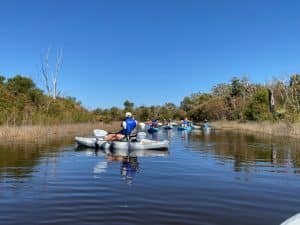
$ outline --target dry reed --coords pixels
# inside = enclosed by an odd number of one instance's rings
[[[276,136],[282,136],[298,138],[300,137],[300,123],[294,123],[284,122],[282,121],[274,123],[270,122],[248,122],[244,123],[233,121],[217,121],[212,123],[213,126],[217,129],[227,129],[247,132],[264,134]]]
[[[45,125],[23,126],[0,126],[0,142],[13,141],[33,141],[59,138],[76,136],[85,135],[93,135],[93,129],[101,129],[113,132],[120,129],[120,122],[113,122],[109,124],[101,123],[93,123],[71,124],[53,125],[49,126]]]

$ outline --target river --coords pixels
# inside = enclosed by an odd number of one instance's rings
[[[72,140],[35,144],[28,143],[22,144],[13,143],[0,147],[0,225],[21,224],[92,225],[97,224],[148,225],[193,225],[197,224],[206,225],[278,225],[287,218],[300,211],[300,143],[294,139],[266,137],[225,131],[214,131],[207,133],[196,131],[188,132],[173,130],[166,131],[162,130],[150,138],[171,140],[169,151],[139,151],[130,157],[123,157],[121,153],[113,155],[91,149],[76,149]]]

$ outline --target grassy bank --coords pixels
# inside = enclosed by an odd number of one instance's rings
[[[242,123],[234,121],[217,121],[210,123],[217,129],[225,129],[238,131],[256,133],[271,135],[276,136],[283,136],[296,138],[300,138],[300,123],[278,122],[274,123],[270,122],[250,122]]]
[[[0,126],[0,143],[6,142],[19,141],[35,141],[51,139],[62,138],[67,138],[77,136],[93,135],[93,129],[101,129],[109,131],[117,131],[120,127],[120,122],[113,122],[108,124],[102,123],[92,123],[70,124],[54,125],[48,126],[44,125],[36,126]]]

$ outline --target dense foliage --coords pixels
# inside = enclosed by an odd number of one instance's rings
[[[14,125],[33,124],[47,124],[64,123],[79,122],[94,121],[95,115],[82,107],[79,102],[77,102],[75,98],[69,97],[62,97],[55,99],[44,94],[43,91],[36,87],[35,83],[29,78],[17,74],[15,77],[7,79],[4,76],[0,76],[0,124]]]
[[[19,75],[8,79],[0,75],[0,125],[47,124],[83,122],[102,121],[106,122],[122,120],[126,111],[131,111],[138,120],[143,121],[154,118],[162,120],[173,119],[180,119],[186,117],[196,122],[203,121],[204,119],[213,120],[219,120],[223,119],[245,121],[249,120],[253,121],[274,120],[284,119],[294,122],[300,120],[300,75],[294,74],[284,81],[280,80],[274,80],[273,83],[267,86],[258,84],[252,84],[245,78],[233,77],[229,83],[222,83],[215,86],[210,93],[194,93],[189,96],[185,96],[178,106],[173,103],[168,102],[160,106],[156,105],[148,106],[137,106],[129,100],[124,100],[124,108],[113,107],[109,109],[104,109],[98,108],[92,111],[85,109],[75,98],[69,97],[57,97],[55,99],[48,95],[44,94],[42,90],[36,87],[35,83],[29,78]],[[273,101],[273,105],[269,104]]]
[[[124,110],[114,107],[110,109],[98,109],[94,111],[103,121],[108,121],[122,118],[126,110],[133,110],[136,118],[142,121],[149,119],[156,118],[161,120],[168,119],[180,119],[186,117],[196,122],[204,121],[204,119],[213,120],[219,120],[224,119],[228,120],[249,121],[261,121],[268,120],[273,121],[283,119],[293,122],[300,120],[300,75],[294,74],[284,81],[280,80],[274,80],[272,84],[268,85],[254,84],[249,82],[247,78],[243,78],[233,77],[229,83],[222,83],[215,86],[210,93],[194,93],[189,96],[185,96],[178,107],[172,103],[167,103],[161,106],[146,106],[134,107],[134,104],[127,100],[124,103]]]

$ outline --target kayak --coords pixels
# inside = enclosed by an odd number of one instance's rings
[[[169,130],[173,128],[174,127],[170,126],[167,125],[163,127],[165,130]]]
[[[191,125],[193,129],[201,129],[201,126],[195,125]]]
[[[297,214],[287,219],[283,222],[279,225],[299,225],[300,223],[300,213]]]
[[[149,133],[153,133],[158,132],[159,128],[154,127],[150,127],[148,130]]]
[[[109,150],[105,151],[105,154],[111,154],[117,156],[123,156],[140,157],[164,157],[169,155],[169,153],[168,151],[154,150],[129,150],[128,152],[128,149],[117,149],[113,150]]]
[[[94,148],[99,147],[99,146],[104,144],[106,142],[103,138],[89,137],[80,137],[76,136],[75,139],[75,141],[78,146],[85,147]]]
[[[169,141],[165,140],[161,141],[157,141],[148,139],[142,139],[139,141],[131,142],[123,141],[115,141],[111,142],[110,149],[123,149],[128,150],[126,149],[133,150],[147,150],[164,149],[168,149],[169,145]]]
[[[176,128],[180,131],[187,130],[189,131],[193,128],[189,126],[185,127],[179,126],[181,127]]]
[[[157,150],[168,149],[169,145],[169,141],[165,140],[161,141],[157,141],[148,139],[141,139],[137,141],[130,142],[126,141],[107,141],[103,139],[92,137],[75,137],[75,141],[78,146],[85,147],[93,148],[108,149],[120,149],[141,150]]]

